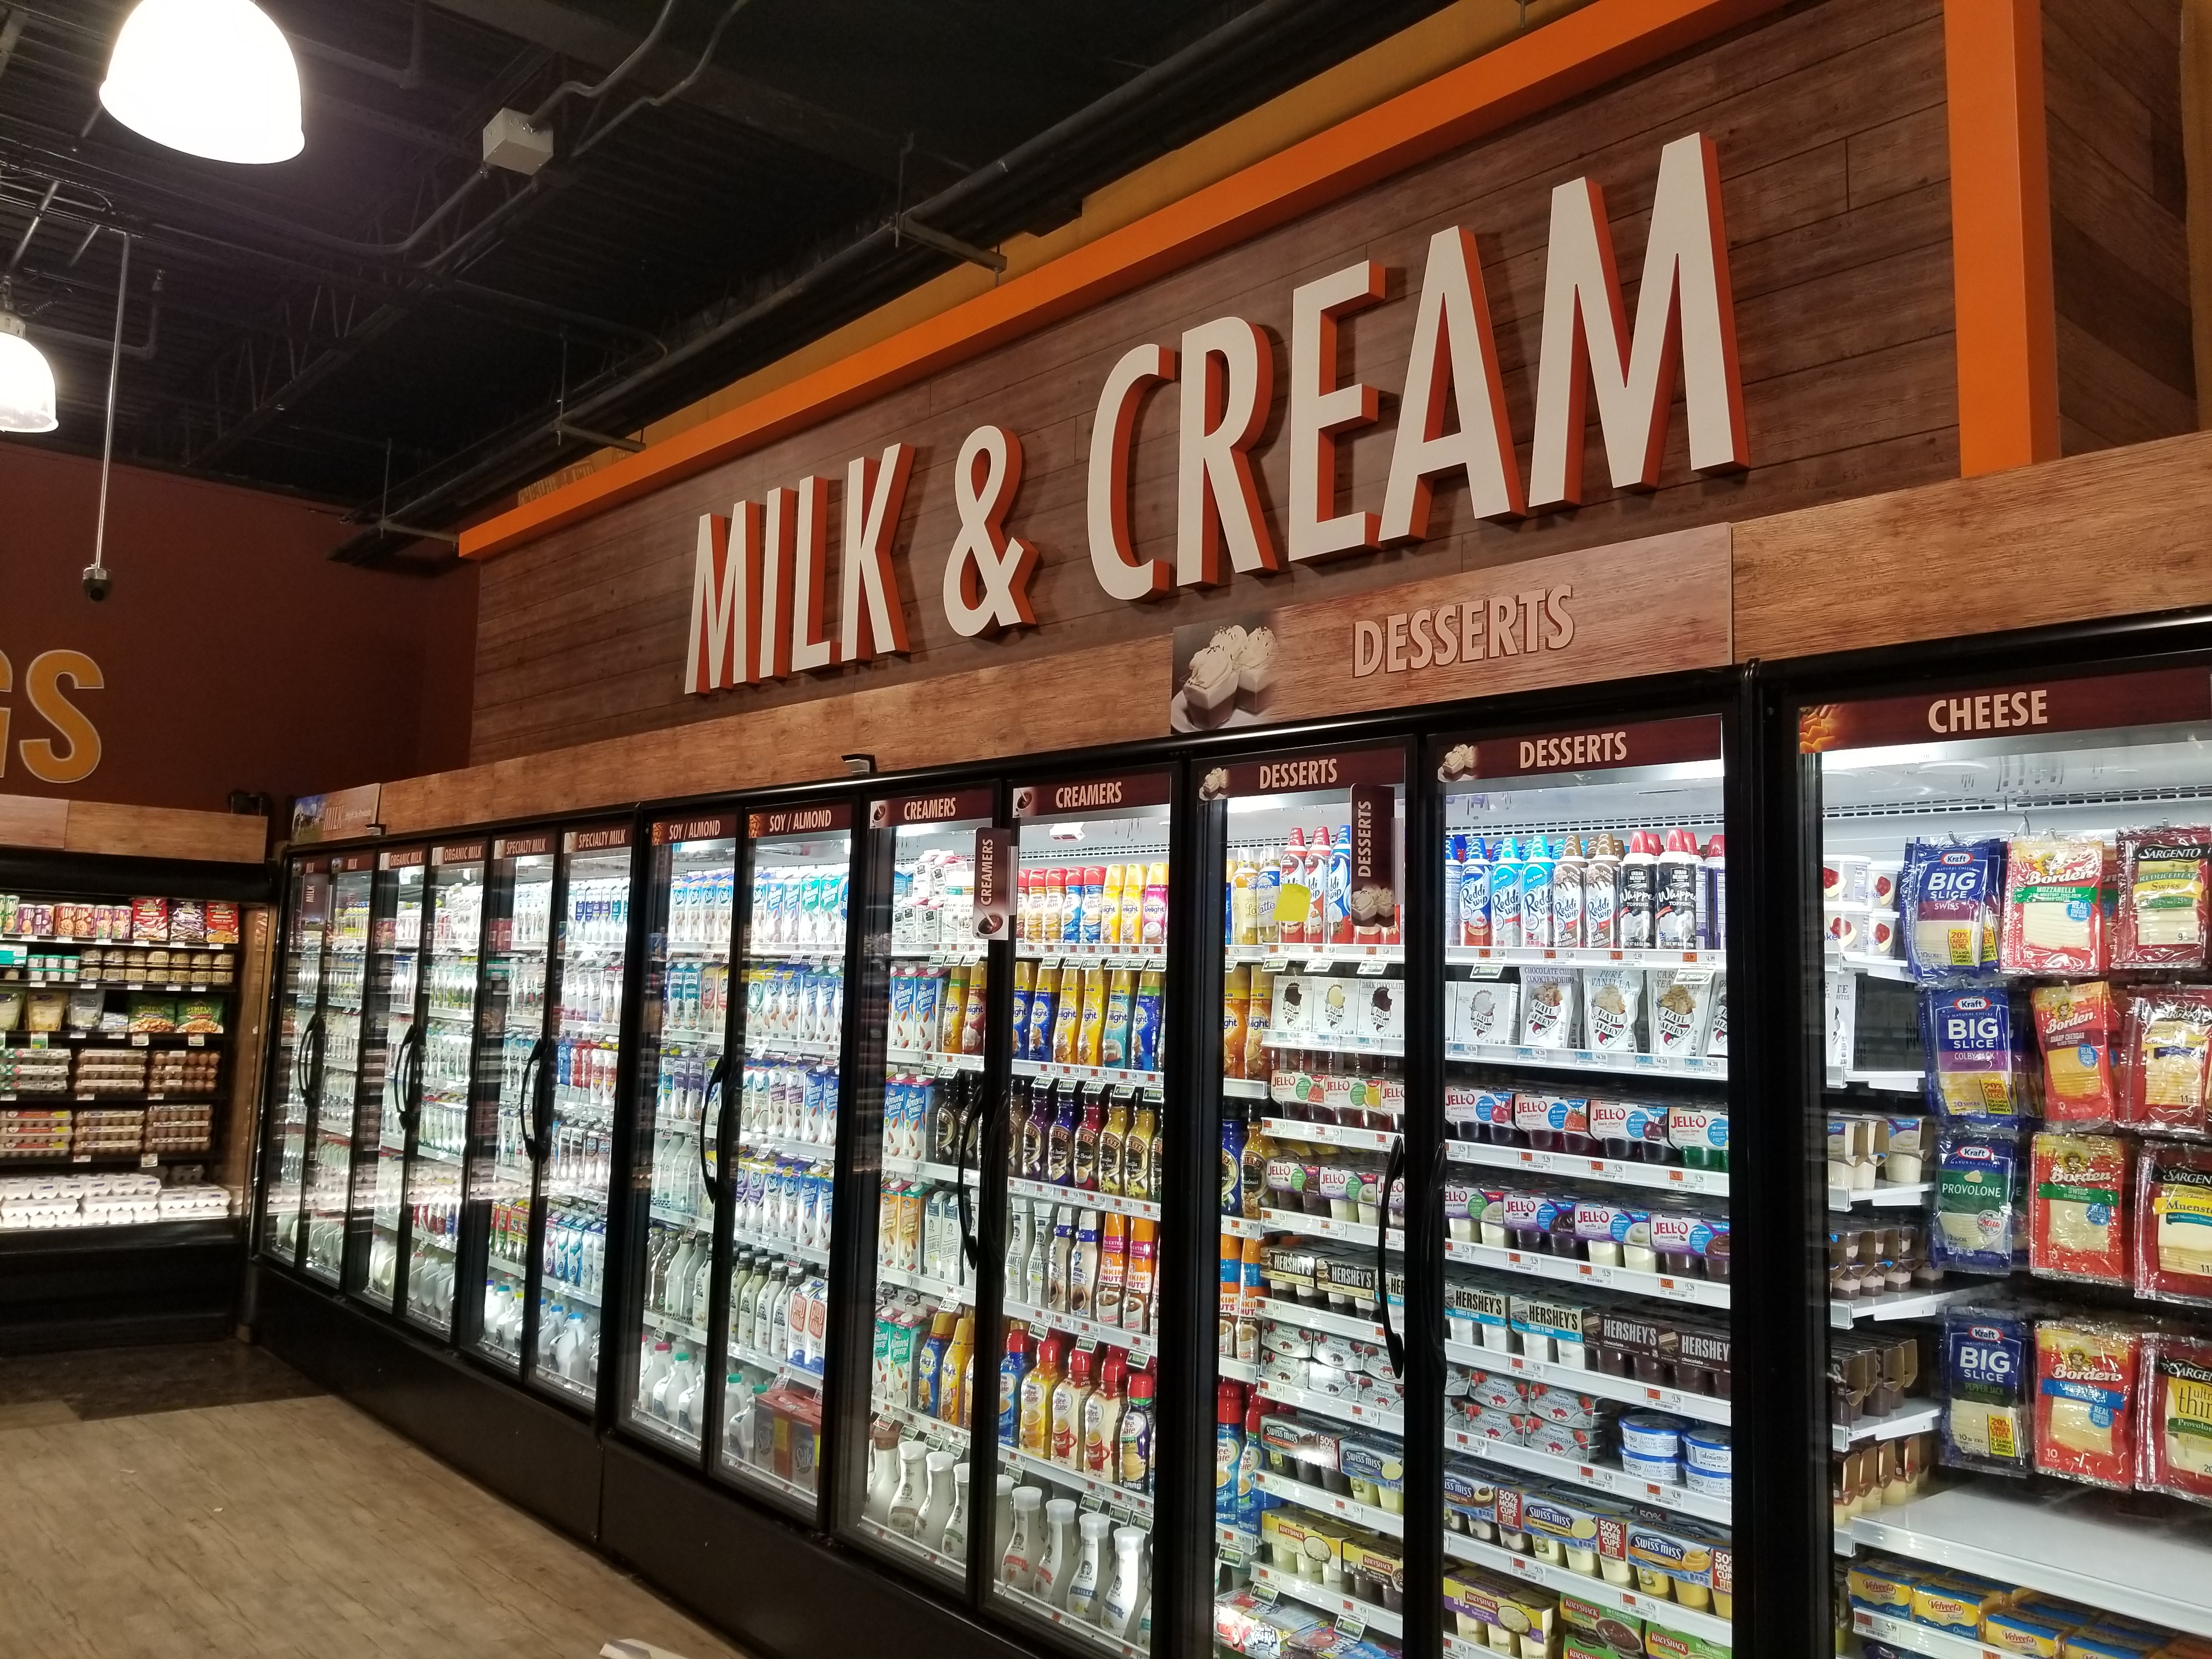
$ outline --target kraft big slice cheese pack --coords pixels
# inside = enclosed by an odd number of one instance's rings
[[[1984,988],[1930,988],[1922,992],[1919,1012],[1926,1060],[1924,1091],[1930,1110],[1942,1120],[1994,1127],[2012,1125],[2032,1112],[2029,1067],[2025,1064],[2024,1029],[2007,987],[1995,985]]]
[[[1915,841],[1908,844],[1901,883],[1907,961],[1916,978],[1925,984],[1989,984],[1999,967],[2001,896],[2003,891],[2006,843],[1997,840],[1971,842]]]
[[[2002,1474],[2026,1476],[2033,1465],[2027,1401],[2032,1370],[2032,1329],[2028,1321],[1998,1309],[1948,1310],[1943,1326],[1947,1404],[1944,1410],[1942,1462]]]

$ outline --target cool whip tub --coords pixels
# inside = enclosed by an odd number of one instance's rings
[[[1701,1425],[1688,1429],[1682,1436],[1685,1461],[1689,1468],[1702,1473],[1725,1476],[1732,1474],[1732,1432],[1729,1428]]]

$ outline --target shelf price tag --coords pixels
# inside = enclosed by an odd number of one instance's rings
[[[141,1153],[139,1166],[143,1169],[151,1169],[158,1167],[159,1160],[158,1154],[149,1152]]]
[[[1357,974],[1361,976],[1383,976],[1392,964],[1385,961],[1378,959],[1361,959],[1357,965]]]
[[[130,1042],[131,1046],[143,1048],[150,1046],[149,1034],[143,1033],[130,1034]]]
[[[191,1048],[204,1048],[206,1044],[205,1036],[198,1034],[188,1035],[185,1044]]]
[[[1363,1639],[1366,1628],[1364,1619],[1355,1614],[1342,1614],[1336,1621],[1336,1634],[1340,1640],[1355,1642]]]
[[[1255,1597],[1264,1605],[1273,1606],[1276,1601],[1279,1595],[1278,1588],[1272,1580],[1263,1580],[1252,1587]]]
[[[1481,980],[1498,980],[1502,978],[1505,964],[1489,962],[1480,962],[1471,965],[1469,971],[1471,978]]]
[[[1331,970],[1332,963],[1330,957],[1322,957],[1310,958],[1306,963],[1305,972],[1309,974],[1327,974]]]
[[[1079,1501],[1079,1507],[1084,1512],[1100,1513],[1104,1511],[1107,1506],[1103,1498],[1094,1492],[1085,1495]]]

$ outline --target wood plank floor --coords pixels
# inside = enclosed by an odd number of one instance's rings
[[[76,1355],[63,1362],[0,1362],[0,1650],[14,1659],[190,1659],[303,1655],[316,1659],[588,1659],[610,1640],[635,1638],[688,1659],[740,1659],[736,1651],[610,1565],[491,1496],[339,1400],[319,1395],[265,1354],[240,1365],[233,1345],[209,1345],[214,1385],[171,1353]],[[169,1388],[149,1387],[140,1366],[168,1373]]]

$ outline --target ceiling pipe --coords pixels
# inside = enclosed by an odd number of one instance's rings
[[[36,320],[33,316],[24,319],[28,330],[40,337],[118,350],[121,356],[137,361],[151,361],[156,356],[165,272],[157,270],[151,289],[151,301],[146,337],[139,344],[131,345]],[[125,237],[126,248],[131,239]]]
[[[287,36],[299,52],[411,92],[425,84],[423,67],[426,0],[416,0],[413,11],[409,58],[405,67],[396,70],[377,61],[297,35]]]

